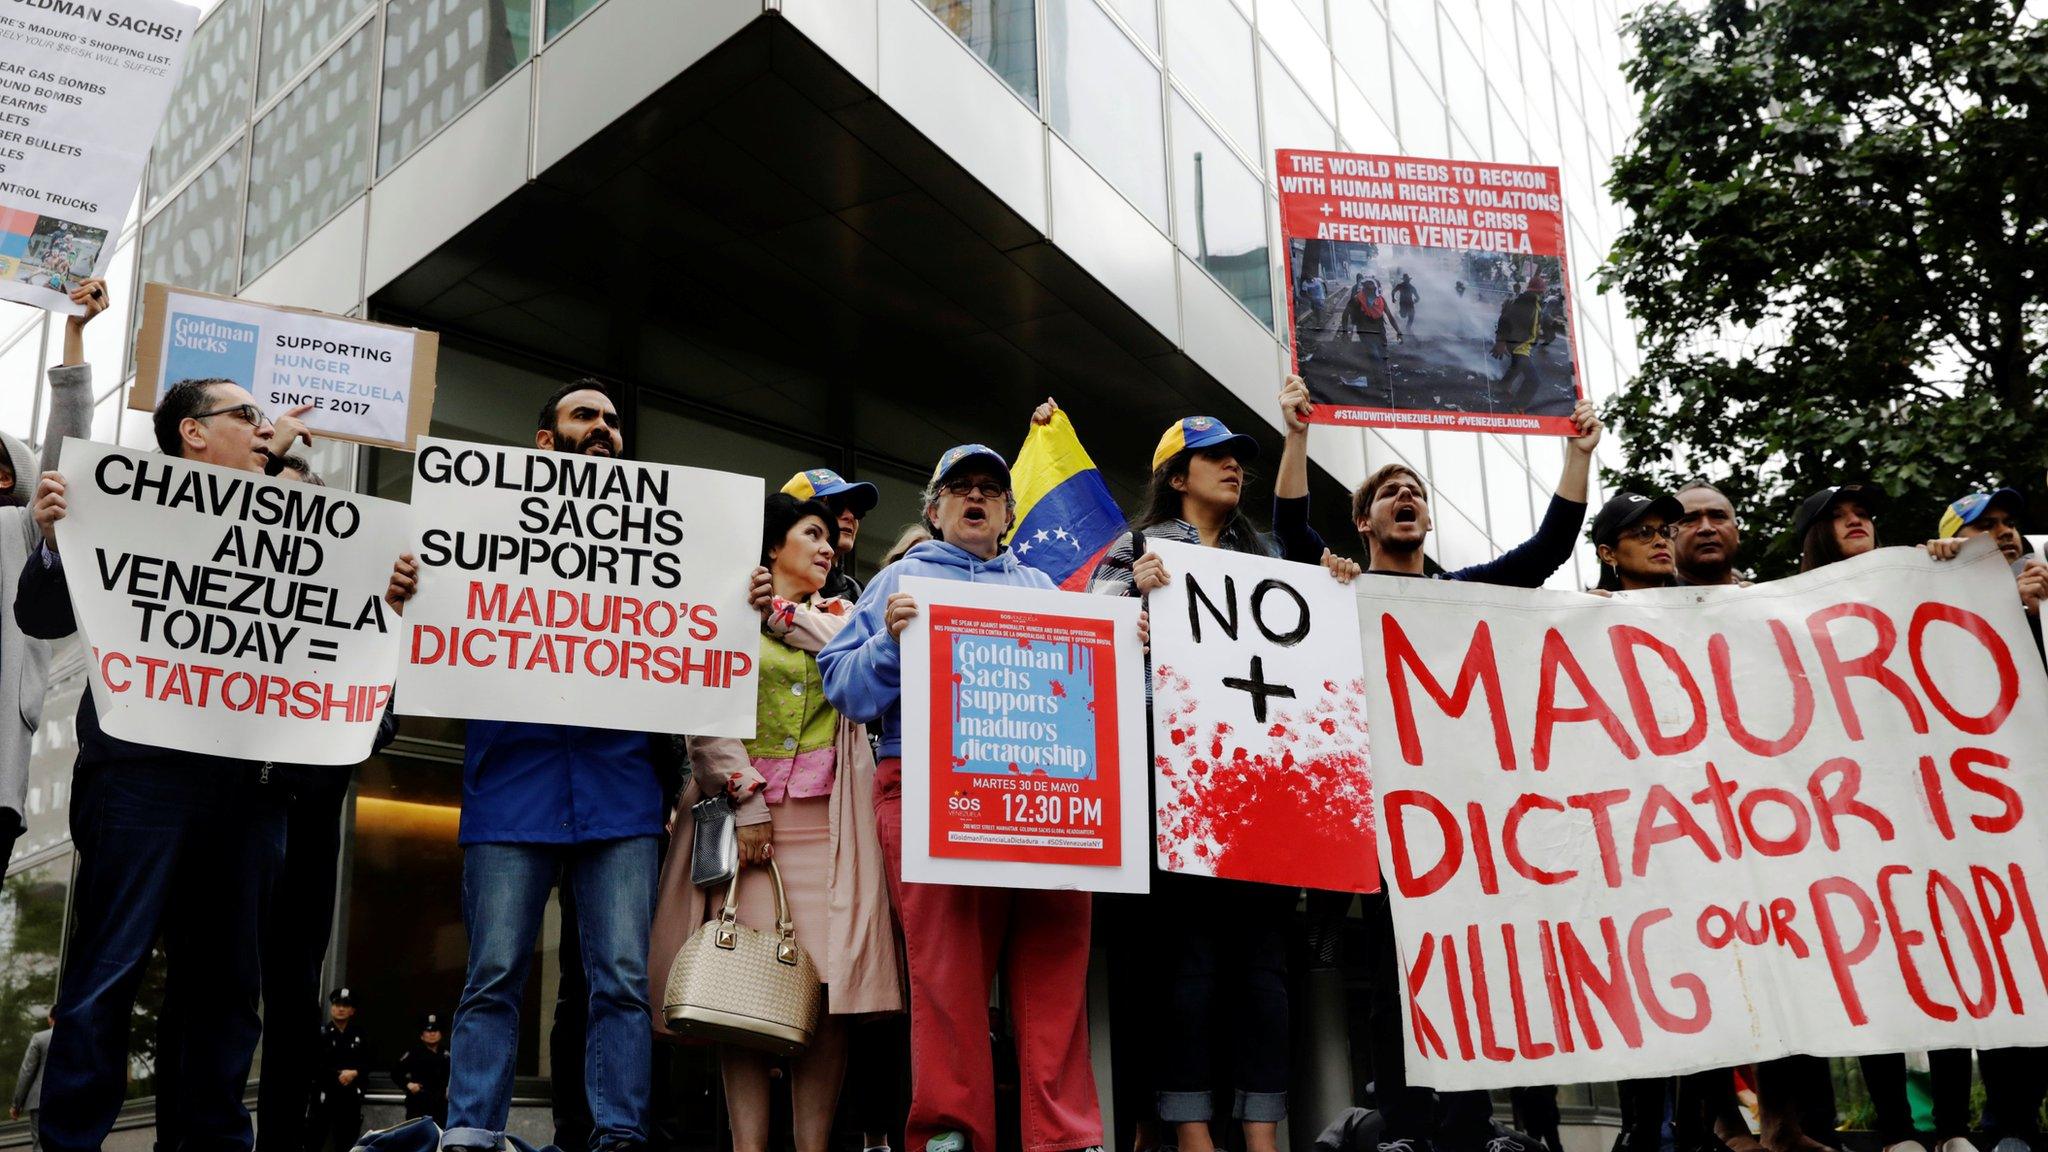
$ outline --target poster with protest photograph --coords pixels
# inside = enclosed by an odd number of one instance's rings
[[[128,407],[152,412],[166,384],[186,379],[226,378],[245,387],[270,417],[306,405],[305,425],[326,437],[409,450],[430,425],[439,345],[437,333],[149,283],[144,287],[143,318],[136,346],[136,375],[129,392]]]
[[[169,0],[113,0],[112,4],[40,0],[0,7],[0,298],[72,315],[84,312],[67,295],[84,278],[104,275],[140,182],[151,146],[178,79],[199,9]]]
[[[1323,568],[1223,549],[1157,541],[1149,543],[1173,578],[1149,595],[1153,692],[1156,849],[1160,869],[1296,887],[1367,893],[1379,889],[1362,665],[1354,594]]]
[[[1570,412],[1582,394],[1572,316],[1576,288],[1566,261],[1560,179],[1553,167],[1282,149],[1277,158],[1294,362],[1317,404],[1312,420],[1346,425],[1570,435]]]
[[[56,530],[74,614],[90,651],[90,685],[101,726],[109,735],[136,743],[250,760],[351,765],[367,757],[392,690],[399,650],[399,618],[384,601],[394,563],[410,544],[407,508],[395,502],[87,441],[66,439],[59,457],[69,511]]]
[[[1146,778],[1143,770],[1145,709],[1137,601],[1126,598],[908,577],[899,589],[915,598],[920,612],[902,635],[904,878],[912,882],[1141,893],[1148,887]]]
[[[2048,679],[2005,562],[1986,539],[1945,563],[1913,548],[1888,549],[1752,588],[1672,589],[1596,598],[1585,594],[1367,576],[1358,581],[1383,859],[1410,1006],[1405,1042],[1409,1081],[1450,1090],[1651,1077],[1745,1064],[1799,1052],[1824,1056],[2036,1045],[2048,1031],[2048,955],[2040,897],[2048,891],[2048,777],[2039,768],[2048,730]]]
[[[421,577],[406,614],[398,706],[406,714],[747,738],[755,734],[760,617],[748,604],[748,583],[761,551],[764,491],[759,477],[605,457],[422,437],[414,457],[412,499]]]

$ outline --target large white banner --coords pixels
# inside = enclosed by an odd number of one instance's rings
[[[437,333],[149,283],[143,291],[143,319],[136,345],[136,377],[129,392],[129,408],[153,412],[165,383],[188,379],[228,379],[245,387],[271,416],[309,404],[305,425],[328,437],[410,450],[431,423],[438,345]]]
[[[59,459],[69,508],[56,533],[74,613],[91,651],[91,689],[103,730],[129,742],[247,759],[316,764],[352,764],[368,756],[393,684],[399,648],[398,618],[383,601],[395,561],[410,543],[407,510],[395,502],[76,439],[66,439]]]
[[[1157,864],[1164,870],[1339,891],[1374,891],[1379,885],[1356,597],[1323,568],[1211,547],[1150,541],[1172,578],[1149,596],[1153,690],[1153,733]]]
[[[641,731],[747,738],[754,736],[760,617],[747,605],[749,575],[759,562],[764,495],[760,478],[699,469],[423,437],[414,458],[412,506],[418,530],[419,588],[408,610],[399,702],[404,714],[570,724]]]
[[[67,296],[82,278],[105,274],[199,17],[198,8],[168,0],[18,0],[0,6],[0,298],[69,314],[83,313]]]
[[[902,632],[903,875],[909,882],[1141,893],[1149,886],[1142,656],[1138,601],[1082,593],[911,577],[899,589],[915,598],[920,612]]]
[[[1433,581],[1362,577],[1359,596],[1382,820],[1381,853],[1405,978],[1409,1079],[1448,1090],[1645,1077],[1745,1063],[1795,1052],[1831,1055],[2048,1044],[2048,954],[2038,893],[2048,894],[2048,680],[2004,562],[1986,540],[1943,564],[1914,549],[1887,549],[1787,580],[1745,589],[1675,589],[1606,598]]]

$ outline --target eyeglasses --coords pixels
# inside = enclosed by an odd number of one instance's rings
[[[193,419],[202,419],[222,415],[234,415],[254,427],[259,428],[271,422],[266,414],[254,404],[241,404],[193,414]]]
[[[1006,494],[1007,489],[995,482],[977,482],[965,480],[953,480],[942,485],[941,490],[949,495],[964,497],[972,493],[990,500],[1001,498]]]
[[[1650,525],[1636,524],[1623,529],[1618,534],[1619,538],[1639,543],[1646,543],[1659,538],[1672,541],[1679,533],[1679,527],[1674,524]]]

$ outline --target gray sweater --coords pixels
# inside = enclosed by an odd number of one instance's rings
[[[8,503],[0,508],[0,809],[10,809],[18,818],[25,810],[32,737],[41,721],[51,650],[51,643],[26,636],[15,622],[12,602],[23,566],[40,538],[29,507],[42,470],[55,470],[64,437],[90,437],[92,399],[90,366],[80,365],[50,368],[51,404],[44,432],[40,465],[26,445],[11,435],[0,433],[0,443],[16,476],[13,490],[0,494]]]
[[[52,1029],[46,1028],[33,1034],[24,1055],[11,1103],[14,1109],[25,1112],[31,1112],[39,1109],[44,1068],[52,1036]]]

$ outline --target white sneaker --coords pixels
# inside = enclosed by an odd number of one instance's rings
[[[1992,1152],[2032,1152],[2030,1145],[2023,1139],[2013,1136],[2007,1136],[1999,1140],[1994,1146]]]
[[[1940,1143],[1937,1147],[1936,1152],[1979,1152],[1975,1145],[1968,1139],[1964,1137],[1954,1137]]]
[[[1917,1140],[1909,1139],[1884,1146],[1882,1152],[1927,1152],[1925,1146]]]

